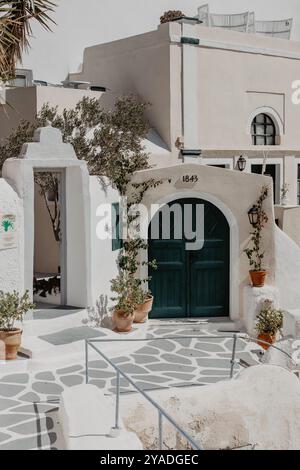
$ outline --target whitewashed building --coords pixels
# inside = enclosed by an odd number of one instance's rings
[[[116,96],[132,92],[151,104],[148,115],[152,130],[145,144],[153,169],[137,173],[133,181],[141,182],[151,178],[171,180],[146,194],[145,203],[150,209],[151,204],[189,203],[193,206],[200,201],[205,207],[206,224],[205,243],[203,250],[187,252],[183,239],[171,244],[163,240],[149,241],[149,256],[157,259],[159,268],[152,276],[151,287],[155,296],[153,316],[161,318],[227,316],[251,330],[256,305],[262,298],[273,297],[283,308],[296,309],[299,305],[300,248],[297,227],[300,227],[298,182],[300,173],[300,141],[299,136],[300,106],[295,99],[295,81],[300,78],[300,43],[204,26],[196,19],[184,19],[159,26],[157,30],[122,40],[85,49],[82,72],[68,76],[70,84],[98,87],[96,91],[46,87],[30,87],[12,90],[7,93],[17,110],[7,109],[10,120],[2,109],[0,117],[2,136],[6,136],[21,118],[32,118],[44,102],[70,107],[84,95],[98,96],[106,106],[112,105]],[[62,170],[64,181],[64,245],[59,254],[62,280],[61,302],[82,307],[94,306],[99,296],[110,297],[110,280],[116,273],[118,251],[110,239],[100,240],[96,237],[97,209],[100,203],[118,204],[120,197],[114,189],[104,191],[97,179],[88,175],[85,166],[61,140],[55,130],[46,128],[36,134],[36,142],[23,149],[23,159],[6,161],[3,170],[1,184],[0,212],[7,212],[10,205],[18,215],[19,242],[12,249],[0,251],[0,280],[5,288],[32,289],[34,241],[34,205],[33,172],[40,168]],[[243,251],[248,244],[250,228],[247,213],[258,197],[265,182],[274,188],[264,206],[270,220],[264,234],[265,260],[268,276],[266,288],[257,290],[249,287],[248,263]],[[280,190],[284,183],[289,185],[289,207],[273,207],[280,204]],[[240,156],[246,160],[244,172],[238,169]],[[276,226],[274,218],[294,239],[290,238]],[[290,209],[294,212],[292,219],[285,216]],[[263,169],[270,176],[262,176]]]

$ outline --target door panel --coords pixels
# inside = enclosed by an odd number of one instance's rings
[[[184,199],[179,201],[175,201],[169,204],[180,204],[184,212],[184,204],[191,204],[193,208],[192,226],[194,230],[196,222],[196,204],[204,204],[204,230],[205,240],[203,248],[197,251],[186,251],[186,240],[183,235],[182,240],[174,240],[174,223],[183,224],[183,220],[171,220],[171,240],[150,240],[151,228],[149,226],[149,259],[157,259],[158,271],[150,271],[151,280],[150,287],[154,296],[154,306],[151,314],[152,318],[224,316],[229,315],[229,226],[223,214],[212,204],[199,199]],[[162,232],[160,219],[160,237]]]
[[[184,247],[181,240],[154,240],[151,244],[149,252],[150,259],[156,259],[158,268],[155,272],[153,269],[150,273],[152,277],[150,288],[153,293],[155,292],[155,304],[153,310],[153,314],[157,317],[183,317],[186,313],[186,291],[185,287],[186,275],[186,268]]]

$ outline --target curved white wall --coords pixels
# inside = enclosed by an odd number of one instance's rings
[[[280,307],[287,309],[300,309],[300,292],[299,288],[300,272],[300,247],[280,229],[277,226],[275,233],[275,250],[276,262],[275,279],[276,287],[278,288],[280,297]]]
[[[24,267],[23,263],[24,245],[22,225],[23,223],[23,207],[22,202],[18,195],[9,183],[4,178],[0,178],[0,213],[5,214],[12,214],[16,215],[17,227],[17,237],[18,243],[16,248],[0,250],[0,289],[4,291],[11,291],[13,290],[22,291],[24,283],[23,271]]]
[[[46,32],[39,25],[34,25],[30,52],[23,57],[23,67],[34,69],[34,79],[46,79],[51,82],[59,82],[65,79],[68,73],[78,71],[82,62],[83,52],[85,47],[139,34],[156,29],[161,15],[167,9],[180,9],[188,15],[196,15],[198,6],[207,2],[203,0],[152,0],[129,0],[125,1],[115,0],[87,0],[83,2],[79,0],[60,0],[53,16],[58,26],[53,26],[53,34]],[[211,12],[222,13],[236,13],[248,10],[255,10],[258,19],[280,19],[294,16],[293,39],[300,40],[300,15],[299,0],[263,0],[222,0],[209,0]]]

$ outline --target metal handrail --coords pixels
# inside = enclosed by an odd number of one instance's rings
[[[163,446],[163,418],[170,422],[176,430],[189,442],[193,449],[198,450],[202,450],[198,445],[176,422],[169,414],[165,411],[146,393],[125,373],[117,366],[102,352],[91,343],[90,340],[86,340],[86,383],[89,384],[88,377],[88,346],[90,346],[98,353],[115,369],[117,373],[116,382],[116,400],[115,421],[115,425],[113,429],[118,430],[120,429],[119,422],[120,410],[119,412],[120,394],[120,374],[145,398],[157,409],[158,413],[159,444],[159,450],[162,450]]]
[[[115,364],[101,351],[96,347],[94,343],[117,342],[139,342],[165,340],[192,339],[233,339],[232,353],[230,363],[230,371],[229,378],[233,379],[235,365],[239,363],[236,360],[236,346],[239,339],[248,342],[262,343],[281,352],[287,356],[291,361],[295,363],[292,356],[280,348],[263,340],[246,335],[241,335],[236,334],[232,335],[221,335],[181,336],[174,336],[154,338],[122,338],[114,339],[110,338],[92,339],[85,340],[85,372],[86,384],[89,384],[89,365],[88,348],[89,346],[97,352],[116,372],[116,397],[115,420],[114,430],[120,430],[120,376],[122,376],[148,401],[155,407],[158,412],[159,451],[163,449],[163,418],[165,418],[189,443],[195,450],[202,450],[200,446],[181,428],[171,416],[143,390],[124,372]]]

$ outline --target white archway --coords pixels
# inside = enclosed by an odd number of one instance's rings
[[[230,209],[218,198],[211,194],[199,191],[180,191],[168,195],[156,201],[152,201],[152,203],[162,206],[176,200],[192,198],[205,200],[218,208],[224,215],[228,223],[230,231],[230,253],[229,257],[230,261],[230,277],[229,281],[230,291],[229,301],[230,309],[229,315],[231,320],[236,321],[240,320],[239,309],[240,302],[239,285],[239,254],[240,250],[239,245],[239,228],[235,217]],[[151,220],[145,218],[141,221],[142,233],[147,233],[149,224],[151,222],[157,211],[152,214]],[[142,267],[141,272],[141,276],[147,276],[147,267]],[[146,261],[148,257],[148,253],[145,253],[145,258],[141,261]]]

